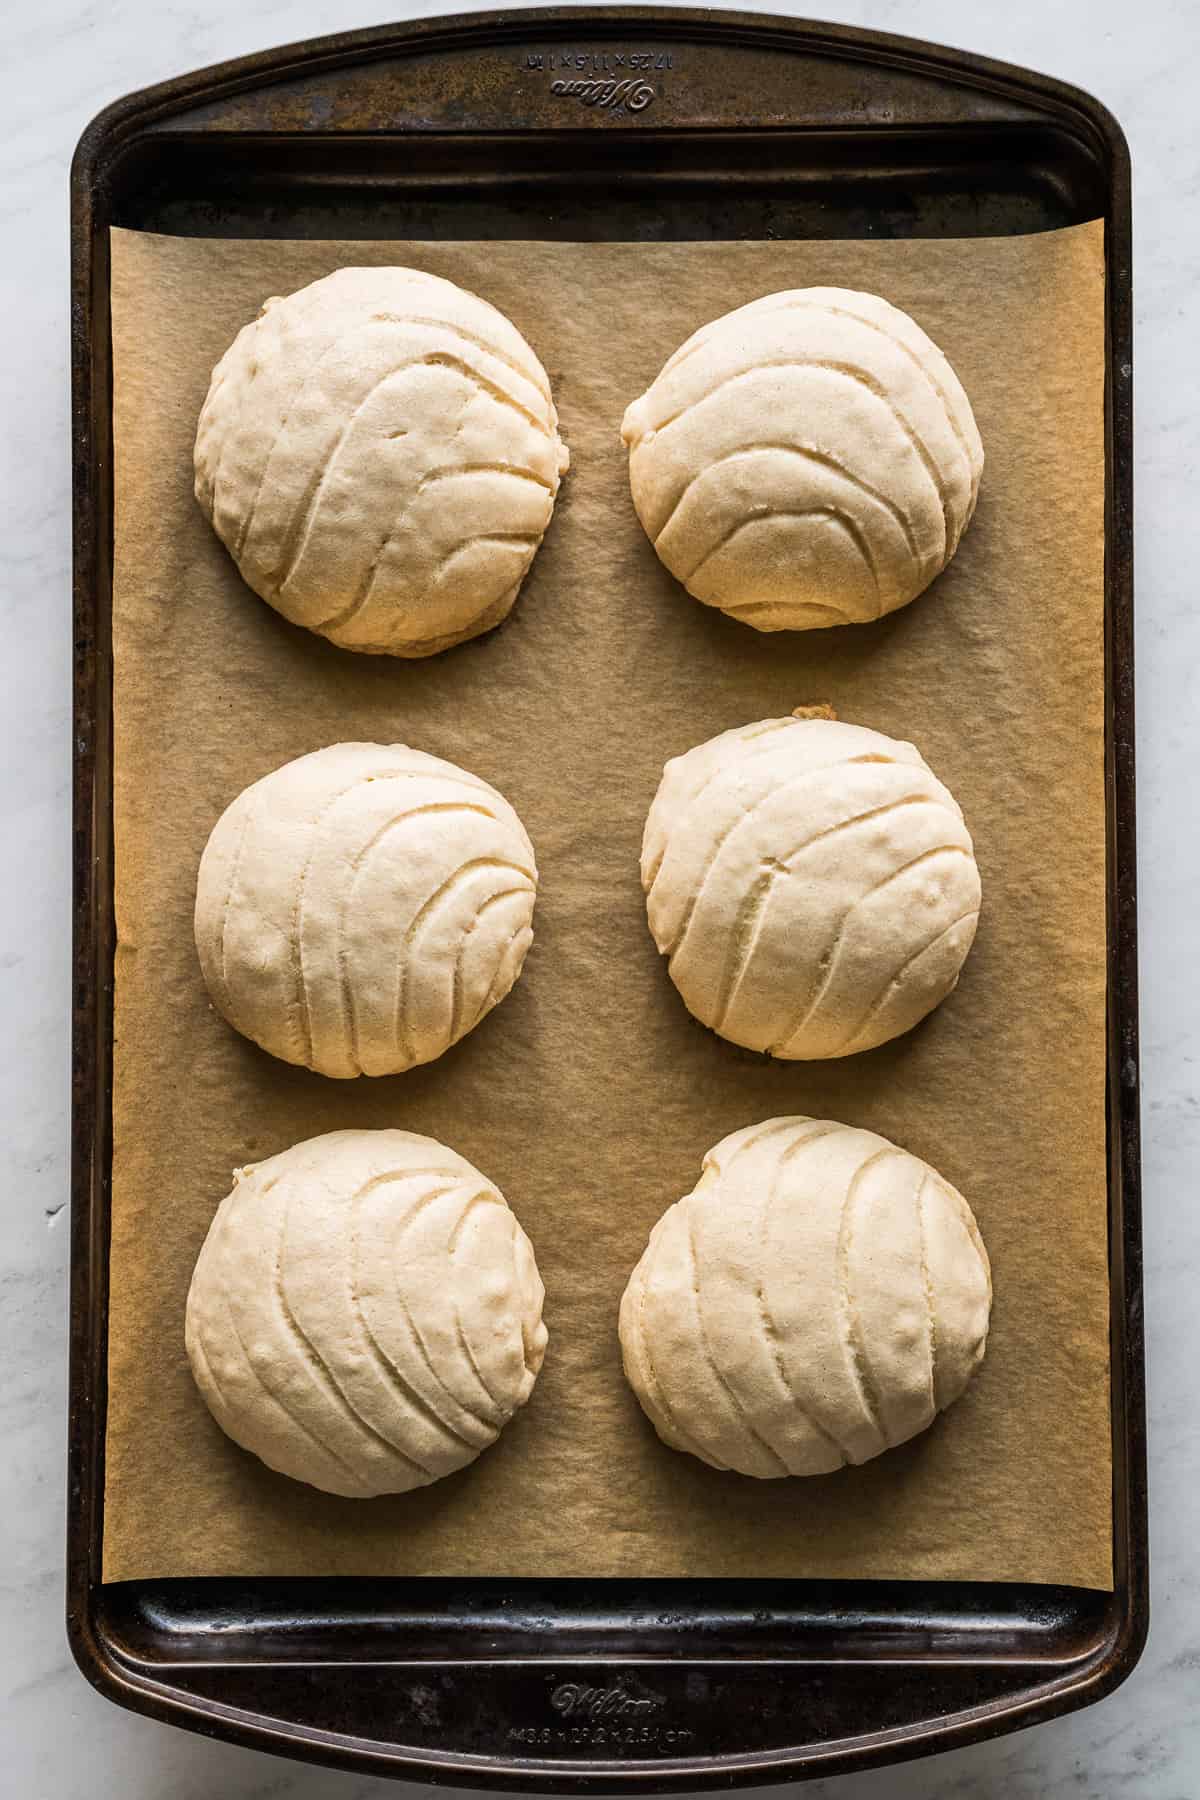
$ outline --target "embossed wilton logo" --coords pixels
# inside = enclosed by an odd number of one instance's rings
[[[666,1704],[664,1696],[651,1692],[643,1697],[634,1697],[620,1687],[598,1688],[577,1684],[561,1684],[553,1690],[550,1699],[553,1708],[565,1717],[642,1717],[657,1711]]]
[[[576,98],[584,105],[615,109],[626,108],[631,112],[639,112],[649,106],[656,97],[656,89],[644,80],[633,78],[621,80],[555,80],[551,85],[551,91],[554,95]]]

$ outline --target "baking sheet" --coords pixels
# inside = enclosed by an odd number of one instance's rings
[[[1103,494],[1103,234],[1099,223],[1020,239],[658,244],[251,242],[112,233],[116,513],[114,655],[117,959],[104,1579],[235,1574],[649,1575],[960,1578],[1112,1585],[1104,1087]],[[412,262],[478,291],[515,319],[546,363],[574,463],[515,613],[498,631],[423,664],[353,656],[288,624],[246,589],[192,499],[191,440],[212,364],[260,303],[347,263]],[[432,1133],[462,1151],[500,1185],[532,1238],[547,1288],[548,1358],[531,1403],[475,1466],[418,1494],[361,1503],[328,1497],[272,1474],[222,1437],[192,1386],[183,1349],[183,1307],[193,1261],[234,1167],[326,1129],[385,1124]],[[760,1482],[718,1473],[660,1446],[621,1378],[615,1314],[624,1283],[659,1212],[695,1182],[704,1149],[738,1125],[797,1111],[878,1129],[930,1161],[970,1199],[991,1254],[996,1295],[987,1360],[968,1393],[921,1438],[867,1465],[815,1481]],[[694,326],[761,293],[810,283],[868,287],[911,312],[948,354],[972,400],[988,456],[977,514],[949,571],[911,607],[867,627],[765,637],[698,606],[662,571],[632,512],[618,431],[623,410]],[[636,868],[642,823],[665,759],[728,726],[813,702],[916,743],[963,804],[984,879],[981,928],[956,993],[914,1033],[868,1054],[822,1065],[771,1063],[718,1040],[688,1018],[649,939]],[[439,1062],[395,1078],[338,1084],[276,1062],[229,1030],[208,1005],[190,934],[196,864],[214,820],[243,786],[291,757],[341,738],[408,742],[458,761],[499,786],[523,815],[542,870],[534,946],[515,992]]]

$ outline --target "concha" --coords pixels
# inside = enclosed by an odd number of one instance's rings
[[[432,1139],[402,1130],[345,1130],[311,1139],[235,1174],[233,1190],[220,1204],[195,1266],[186,1306],[186,1348],[196,1384],[221,1429],[273,1469],[336,1495],[365,1497],[423,1487],[473,1462],[530,1396],[544,1357],[543,1289],[529,1241],[497,1188],[464,1158]]]
[[[762,1478],[818,1475],[867,1460],[921,1432],[962,1393],[985,1352],[992,1293],[989,1260],[971,1210],[958,1192],[926,1163],[874,1133],[827,1121],[791,1116],[736,1130],[707,1153],[698,1185],[659,1219],[621,1301],[619,1328],[626,1375],[660,1439],[716,1467]]]
[[[512,989],[531,943],[537,869],[529,838],[513,807],[488,783],[444,760],[409,747],[351,743],[330,746],[290,762],[247,787],[217,820],[201,859],[195,905],[195,938],[211,1001],[231,1026],[283,1060],[339,1078],[396,1073],[433,1060],[470,1031]]]
[[[871,620],[911,602],[947,566],[975,509],[984,453],[970,404],[946,357],[911,317],[876,295],[837,288],[809,288],[768,295],[701,328],[674,353],[645,394],[628,407],[623,424],[634,506],[661,560],[694,597],[761,630],[804,629]]]
[[[250,587],[285,617],[351,650],[415,657],[428,656],[495,626],[509,612],[549,522],[567,458],[546,373],[522,334],[498,309],[454,284],[418,269],[342,268],[289,296],[269,298],[216,365],[197,429],[194,488],[198,502]]]
[[[668,762],[646,822],[640,868],[651,932],[685,1005],[702,1023],[739,1045],[789,1060],[827,1059],[872,1048],[908,1030],[951,993],[975,936],[982,895],[973,844],[958,804],[913,746],[867,728],[824,718],[786,716],[730,730]]]

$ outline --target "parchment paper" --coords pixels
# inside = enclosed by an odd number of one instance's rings
[[[1111,1585],[1104,1091],[1102,226],[993,241],[668,244],[227,242],[113,233],[117,519],[114,613],[118,926],[105,1577],[323,1573],[935,1577]],[[415,263],[479,291],[517,321],[547,365],[574,464],[515,614],[495,633],[422,664],[352,655],[288,624],[246,589],[192,499],[191,441],[213,363],[260,302],[348,263]],[[444,1138],[497,1181],[532,1238],[547,1287],[548,1358],[531,1404],[474,1467],[419,1494],[365,1503],[331,1498],[272,1474],[224,1438],[193,1389],[183,1350],[183,1308],[193,1261],[234,1167],[326,1129],[399,1125]],[[621,1377],[616,1328],[618,1298],[656,1217],[696,1180],[703,1151],[735,1126],[795,1111],[875,1128],[930,1161],[970,1199],[992,1256],[996,1301],[986,1363],[966,1397],[909,1446],[826,1479],[766,1482],[719,1474],[658,1444]],[[700,607],[660,568],[629,504],[620,417],[686,333],[763,292],[815,283],[867,287],[910,311],[948,353],[974,404],[988,459],[977,514],[950,569],[922,599],[875,625],[766,637]],[[921,1028],[876,1052],[818,1065],[771,1063],[728,1045],[689,1020],[649,939],[637,871],[641,826],[665,759],[725,728],[825,699],[845,718],[913,739],[963,804],[982,870],[985,911],[959,989]],[[296,755],[341,739],[405,741],[453,759],[498,785],[524,817],[542,870],[534,946],[514,995],[437,1063],[393,1079],[333,1082],[275,1061],[230,1031],[208,1005],[192,941],[195,868],[212,823],[243,786]]]

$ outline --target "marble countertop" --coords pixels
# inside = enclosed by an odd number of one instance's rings
[[[79,131],[109,99],[187,69],[334,28],[449,8],[400,0],[255,0],[48,0],[4,9],[0,34],[5,94],[0,212],[9,257],[0,278],[4,409],[0,465],[6,527],[0,540],[0,605],[13,635],[0,667],[3,729],[0,799],[9,875],[0,888],[0,1097],[5,1204],[0,1220],[0,1417],[9,1451],[0,1461],[4,1552],[0,1564],[0,1794],[19,1800],[252,1800],[383,1800],[396,1786],[322,1771],[217,1744],[128,1715],[94,1695],[71,1664],[62,1625],[68,1144],[70,617],[67,166]],[[1200,276],[1200,134],[1193,101],[1200,72],[1200,16],[1190,0],[1011,0],[984,9],[944,0],[812,0],[822,16],[947,42],[1055,74],[1094,92],[1114,110],[1130,138],[1134,160],[1137,441],[1137,621],[1144,1158],[1154,1611],[1149,1645],[1137,1672],[1115,1696],[1074,1717],[923,1763],[810,1785],[812,1800],[915,1800],[1070,1793],[1082,1800],[1186,1800],[1200,1792],[1200,1570],[1193,1553],[1200,1530],[1200,1427],[1194,1399],[1200,1348],[1200,1212],[1192,1195],[1200,1144],[1200,942],[1194,900],[1200,867],[1191,758],[1200,756],[1200,511],[1195,492],[1200,458],[1200,344],[1194,310]]]

